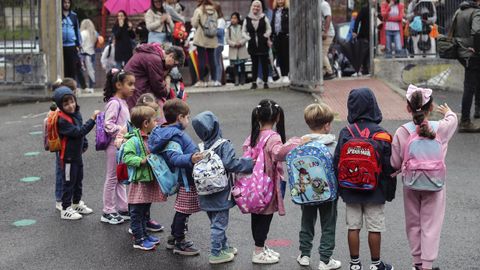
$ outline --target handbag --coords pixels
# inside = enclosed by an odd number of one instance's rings
[[[458,43],[453,36],[454,36],[454,28],[456,27],[457,17],[459,13],[459,11],[457,11],[454,16],[453,21],[447,36],[441,35],[438,36],[437,41],[437,50],[439,54],[439,57],[445,59],[457,59],[458,57],[458,47],[459,47]]]
[[[426,36],[428,38],[424,39],[425,35],[420,35],[420,37],[418,41],[417,46],[419,50],[425,52],[430,50],[432,46],[430,37],[428,36]]]

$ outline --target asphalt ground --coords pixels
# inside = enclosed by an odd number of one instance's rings
[[[173,208],[174,198],[152,206],[152,217],[166,226],[165,232],[156,234],[163,240],[155,251],[147,252],[132,249],[132,238],[127,232],[128,224],[108,225],[100,222],[105,164],[105,154],[94,150],[94,131],[88,135],[91,147],[84,156],[84,200],[95,212],[79,221],[63,221],[55,209],[54,190],[54,155],[44,151],[41,132],[43,120],[49,106],[48,101],[34,104],[23,104],[0,107],[0,148],[2,152],[0,166],[0,269],[241,269],[310,269],[298,265],[295,259],[298,254],[298,234],[300,226],[300,208],[292,203],[287,195],[285,199],[287,215],[283,217],[274,216],[269,235],[270,245],[281,254],[280,263],[269,266],[258,266],[251,263],[253,244],[250,228],[250,216],[241,214],[237,208],[231,210],[228,234],[229,242],[240,250],[234,262],[218,266],[208,265],[209,245],[209,223],[206,214],[201,212],[191,216],[188,235],[202,251],[197,257],[182,257],[165,250],[166,239],[174,212]],[[439,258],[435,263],[443,270],[479,269],[480,251],[480,206],[479,155],[480,136],[473,134],[457,134],[450,143],[447,159],[448,172],[447,209],[443,230]],[[250,112],[262,98],[273,98],[285,109],[287,137],[304,134],[308,131],[303,119],[303,108],[314,100],[310,95],[293,91],[272,89],[268,90],[190,94],[189,102],[193,115],[205,110],[212,110],[220,119],[224,136],[234,142],[239,156],[241,145],[250,131]],[[382,235],[382,259],[393,264],[395,269],[411,270],[411,260],[404,227],[402,188],[399,182],[397,190],[397,198],[386,206],[386,216],[387,232]],[[347,269],[349,259],[345,223],[345,204],[339,201],[335,257],[343,263],[342,269]],[[100,97],[81,97],[79,101],[84,118],[89,117],[94,110],[104,108]],[[361,257],[364,269],[368,269],[370,259],[365,231],[361,233]],[[317,251],[320,233],[316,233],[312,255],[311,269],[317,269],[319,259]],[[456,111],[459,104],[458,94],[445,93],[444,98]],[[385,121],[381,124],[392,133],[405,121]],[[35,220],[35,224],[28,226],[14,226],[13,222],[26,219]],[[336,134],[346,123],[335,121],[332,133]],[[41,179],[31,182],[21,182],[22,178],[34,176]],[[191,127],[188,131],[194,140],[198,140]],[[321,231],[318,223],[317,232]]]

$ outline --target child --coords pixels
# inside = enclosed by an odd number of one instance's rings
[[[83,126],[83,121],[79,109],[76,98],[72,90],[65,86],[61,86],[54,91],[54,99],[57,106],[60,111],[58,121],[58,130],[62,143],[62,148],[60,152],[60,161],[61,165],[63,182],[61,219],[74,220],[82,219],[82,214],[89,214],[93,212],[88,206],[81,201],[82,193],[83,167],[82,154],[88,149],[88,143],[85,136],[92,130],[95,125],[95,120],[99,112],[97,109],[90,118]]]
[[[322,231],[319,249],[320,257],[319,270],[339,269],[341,266],[341,262],[333,259],[332,256],[335,245],[335,237],[337,214],[337,200],[328,202],[317,205],[302,205],[301,231],[299,232],[300,248],[301,253],[296,260],[300,265],[305,266],[310,265],[310,258],[317,216],[317,211],[320,215],[321,231]],[[328,105],[315,103],[306,107],[304,111],[304,118],[312,133],[302,137],[303,140],[317,141],[328,147],[333,157],[336,144],[335,135],[330,134],[331,128],[331,124],[334,119],[334,113]]]
[[[340,181],[338,174],[341,148],[353,137],[349,130],[355,131],[355,137],[365,136],[374,140],[378,148],[374,148],[380,156],[377,161],[381,163],[382,173],[377,177],[378,185],[373,191],[359,191],[340,187],[339,190],[340,195],[346,204],[346,222],[348,229],[348,241],[351,259],[350,264],[350,270],[360,270],[362,267],[359,256],[359,234],[365,220],[368,235],[371,258],[370,270],[394,270],[393,266],[380,261],[381,233],[385,231],[385,217],[384,210],[385,202],[393,199],[388,192],[392,180],[390,176],[393,171],[390,164],[391,148],[391,136],[379,125],[382,120],[382,115],[372,91],[367,88],[353,89],[349,94],[348,103],[348,121],[350,125],[342,129],[339,135],[338,144],[335,151],[334,162],[334,168],[336,169],[337,179]]]
[[[187,192],[182,180],[182,176],[179,175],[180,188],[176,197],[175,208],[176,212],[171,227],[171,235],[168,239],[167,244],[167,249],[172,249],[175,254],[190,256],[199,254],[199,250],[194,246],[193,242],[185,239],[186,224],[190,215],[200,211],[197,193],[195,187],[192,175],[193,165],[203,158],[194,142],[187,134],[184,130],[188,127],[190,119],[190,110],[187,104],[183,101],[179,99],[171,99],[164,103],[163,110],[167,123],[153,131],[149,139],[149,147],[152,153],[162,154],[170,168],[170,169],[179,168],[185,169],[190,191]],[[174,141],[180,145],[182,149],[182,154],[172,150],[161,152],[170,141]]]
[[[126,165],[136,168],[133,176],[128,196],[128,204],[131,216],[131,229],[134,236],[134,243],[133,247],[143,250],[152,250],[160,241],[158,238],[147,234],[146,225],[148,218],[147,213],[149,213],[152,202],[161,202],[166,201],[165,196],[160,192],[160,188],[147,162],[148,149],[146,145],[148,135],[156,125],[156,113],[153,108],[146,106],[135,106],[131,112],[131,121],[135,129],[124,137],[128,140],[124,147],[124,153],[123,160]],[[138,147],[140,150],[140,154],[136,152]]]
[[[439,249],[440,235],[445,213],[446,195],[446,189],[444,188],[437,192],[414,190],[404,186],[404,204],[407,236],[409,241],[415,270],[421,270],[432,269],[432,263],[437,258]],[[444,115],[443,119],[437,122],[428,122],[428,117],[433,108],[433,103],[432,90],[420,88],[410,85],[407,92],[407,109],[411,114],[419,136],[426,139],[433,140],[437,138],[441,140],[442,147],[440,160],[444,160],[447,152],[448,141],[451,139],[455,132],[458,120],[456,115],[446,104],[438,106],[438,111]],[[391,164],[396,169],[402,169],[404,161],[404,152],[410,137],[410,132],[403,126],[398,128],[395,134],[392,146]],[[437,127],[435,131],[432,127],[433,123]]]
[[[206,211],[211,223],[211,254],[208,261],[212,264],[216,264],[228,262],[233,260],[236,253],[237,249],[228,245],[226,234],[229,218],[229,209],[236,205],[230,196],[233,181],[231,173],[252,173],[253,161],[250,159],[241,158],[239,159],[235,158],[235,150],[231,141],[226,141],[213,150],[221,159],[225,169],[228,174],[230,184],[222,191],[208,195],[199,196],[200,208],[204,211]],[[218,119],[212,112],[207,111],[199,114],[193,119],[192,125],[197,135],[204,143],[204,149],[210,149],[218,140],[222,139],[222,133]]]
[[[132,73],[114,68],[108,71],[104,91],[104,102],[107,102],[105,106],[105,132],[115,139],[116,134],[125,126],[130,117],[128,108],[125,99],[133,95],[135,79]],[[119,224],[130,219],[127,202],[126,186],[117,181],[116,172],[116,153],[117,149],[114,144],[113,138],[106,150],[106,177],[103,194],[103,214],[100,221],[110,224]]]
[[[233,67],[235,86],[242,85],[245,83],[245,64],[249,56],[247,50],[246,43],[247,41],[244,37],[242,33],[242,23],[240,19],[240,15],[238,12],[234,12],[231,16],[231,23],[227,30],[226,35],[227,43],[229,46],[229,57],[232,68]],[[240,69],[240,74],[238,73]]]
[[[261,213],[255,214],[251,213],[251,225],[255,246],[252,257],[252,262],[260,264],[272,264],[279,262],[280,254],[274,251],[265,245],[270,226],[274,213],[278,211],[281,216],[285,215],[283,200],[280,189],[280,184],[283,179],[283,162],[288,152],[297,146],[299,142],[294,143],[292,139],[285,145],[284,111],[274,100],[264,99],[255,108],[252,112],[252,127],[251,134],[246,140],[243,145],[244,152],[254,147],[262,140],[273,132],[266,144],[264,148],[266,174],[271,178],[274,183],[274,192],[272,199],[268,205]],[[274,125],[276,128],[277,132],[272,131]]]
[[[115,38],[113,37],[106,47],[104,49],[101,56],[101,64],[103,69],[104,69],[106,73],[116,66],[115,55]]]

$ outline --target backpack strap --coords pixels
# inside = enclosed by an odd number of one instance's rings
[[[412,134],[416,133],[417,126],[412,122],[414,121],[411,121],[401,126],[403,127],[411,134]],[[439,122],[437,121],[429,121],[429,125],[435,133],[437,131],[439,127]]]
[[[212,151],[213,151],[217,148],[222,144],[228,140],[221,138],[219,139],[207,150]]]
[[[60,159],[63,166],[63,162],[66,148],[67,140],[67,136],[63,136],[63,137],[61,140]],[[73,125],[74,123],[73,119],[68,115],[64,113],[64,112],[60,110],[58,113],[58,118],[61,118]],[[57,134],[59,135],[60,134],[58,128],[58,119],[56,124],[54,128],[58,129],[57,130]]]

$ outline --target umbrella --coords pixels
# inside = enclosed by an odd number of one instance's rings
[[[141,13],[143,13],[148,9],[149,9],[151,4],[150,0],[107,0],[105,4],[104,5],[105,7],[110,13],[115,14],[122,10],[126,12],[127,15],[133,15]]]
[[[365,57],[367,57],[369,49],[369,43],[367,40],[361,39],[354,39],[348,42],[340,42],[340,47],[342,52],[347,58],[351,64],[354,68],[356,72],[359,72]]]

